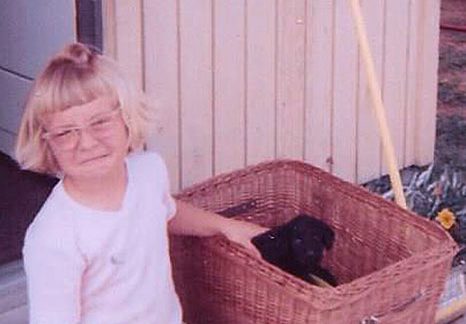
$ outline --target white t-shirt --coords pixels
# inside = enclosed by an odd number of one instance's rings
[[[166,221],[175,213],[176,206],[169,193],[169,185],[166,167],[163,161],[156,153],[131,154],[126,160],[128,183],[121,210],[115,212],[97,211],[86,207],[73,200],[66,192],[61,181],[55,187],[33,222],[28,228],[23,249],[24,262],[28,286],[30,324],[57,324],[80,323],[90,324],[145,323],[181,324],[181,307],[173,285],[169,253]]]

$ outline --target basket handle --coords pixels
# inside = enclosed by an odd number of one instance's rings
[[[364,318],[360,321],[360,324],[375,324],[380,323],[381,320],[386,316],[392,313],[397,313],[405,310],[405,309],[421,299],[425,296],[425,292],[423,289],[414,296],[400,303],[391,306],[389,310],[385,312],[371,315]]]

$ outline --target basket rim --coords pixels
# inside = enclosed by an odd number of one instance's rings
[[[429,234],[434,234],[437,238],[450,240],[452,243],[456,244],[449,234],[439,225],[410,210],[405,209],[393,202],[384,199],[361,186],[342,179],[318,167],[299,160],[287,159],[275,159],[267,161],[261,162],[257,164],[248,166],[242,169],[222,173],[187,187],[175,194],[174,197],[181,200],[191,196],[201,194],[211,190],[216,187],[230,182],[233,179],[239,179],[242,177],[250,175],[251,173],[264,170],[294,167],[302,168],[313,173],[317,177],[321,179],[326,178],[336,185],[333,189],[337,190],[349,196],[353,199],[367,203],[375,208],[384,209],[387,215],[393,216],[395,212],[411,225],[419,229],[428,230]],[[362,199],[362,196],[368,199]]]

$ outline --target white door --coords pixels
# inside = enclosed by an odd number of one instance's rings
[[[15,138],[19,124],[25,97],[31,85],[32,81],[50,56],[58,50],[65,44],[76,39],[75,6],[75,1],[51,0],[38,1],[24,0],[0,0],[0,150],[12,155]]]

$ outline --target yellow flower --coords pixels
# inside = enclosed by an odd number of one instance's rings
[[[455,224],[456,220],[455,214],[447,208],[445,208],[438,212],[436,219],[441,225],[441,226],[447,230],[448,230]]]

